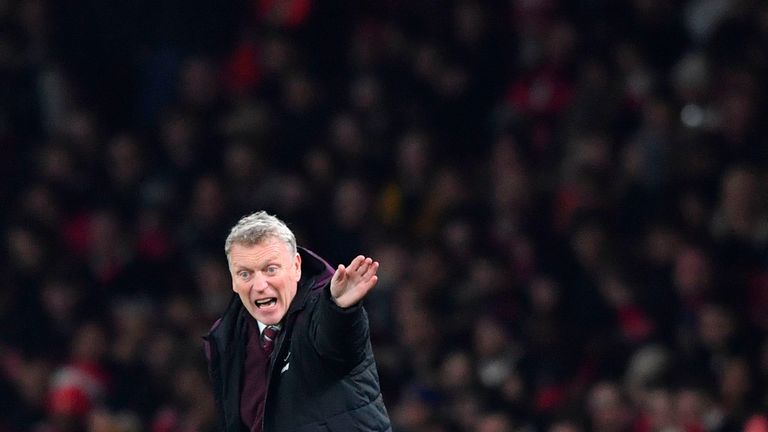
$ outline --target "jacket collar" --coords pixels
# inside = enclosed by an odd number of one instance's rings
[[[313,252],[300,246],[298,250],[302,260],[302,276],[299,282],[296,295],[286,315],[289,315],[303,309],[310,296],[309,293],[317,289],[324,287],[333,277],[334,271],[330,264]]]

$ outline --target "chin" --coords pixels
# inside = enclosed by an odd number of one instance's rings
[[[283,317],[284,313],[273,312],[275,313],[261,314],[254,314],[257,320],[263,324],[272,325],[279,324]]]

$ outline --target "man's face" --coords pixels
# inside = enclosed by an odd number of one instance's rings
[[[286,313],[297,292],[297,287],[301,274],[301,260],[298,254],[293,255],[288,244],[276,238],[269,238],[264,241],[253,246],[233,245],[230,251],[229,266],[233,284],[233,290],[237,293],[246,309],[255,319],[264,324],[270,325],[279,323]]]

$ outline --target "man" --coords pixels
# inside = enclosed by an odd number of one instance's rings
[[[391,431],[390,423],[381,395],[377,370],[370,343],[367,316],[360,302],[377,282],[378,262],[359,255],[346,267],[340,264],[335,271],[323,260],[308,250],[297,247],[294,235],[281,220],[264,212],[258,212],[241,219],[232,229],[224,244],[235,294],[225,314],[215,324],[205,339],[213,390],[223,431]]]

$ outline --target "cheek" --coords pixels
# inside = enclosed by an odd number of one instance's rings
[[[234,281],[232,284],[233,291],[237,293],[242,293],[246,291],[247,291],[247,284],[243,282]]]
[[[280,289],[281,296],[288,301],[292,299],[295,294],[296,290],[295,288],[297,284],[291,277],[286,277],[281,281],[282,285]]]

